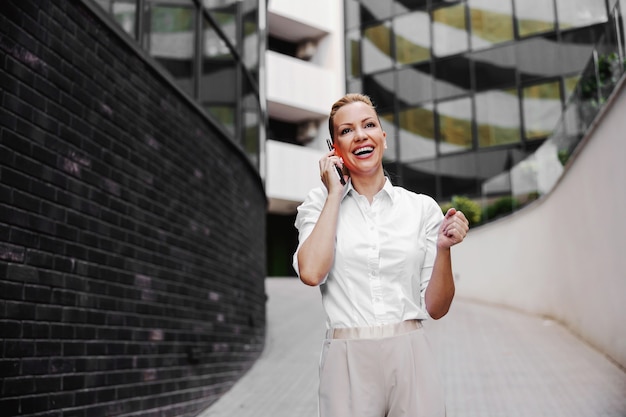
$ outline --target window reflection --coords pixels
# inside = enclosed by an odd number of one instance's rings
[[[229,2],[221,1],[217,2],[214,0],[204,0],[203,3],[206,9],[230,42],[233,47],[237,48],[237,22],[236,18],[237,12],[237,8],[236,1],[232,0]]]
[[[392,7],[393,3],[392,0],[360,0],[360,18],[362,23],[364,23],[383,20],[390,17],[392,13]]]
[[[193,96],[193,66],[195,38],[195,6],[191,0],[180,1],[177,6],[167,6],[159,5],[155,2],[150,4],[149,11],[150,31],[148,39],[148,48],[150,55],[160,62],[163,66],[173,77],[177,85],[189,95]]]
[[[244,65],[258,78],[259,54],[260,54],[259,47],[258,13],[258,9],[256,4],[256,0],[245,0],[240,2],[242,7],[243,25],[242,31],[243,41],[243,45],[240,46],[240,52]]]
[[[472,30],[472,49],[482,49],[500,43],[512,40],[514,38],[513,27],[513,13],[511,0],[468,0]]]
[[[394,27],[396,54],[396,60],[400,63],[407,64],[426,60],[430,58],[430,25],[428,13],[424,11],[412,13],[396,18],[394,22]]]
[[[136,0],[97,0],[96,3],[108,13],[112,16],[114,21],[128,34],[132,37],[136,39]]]
[[[468,36],[466,22],[466,11],[464,3],[453,6],[440,8],[433,11],[433,49],[436,56],[444,56],[466,51],[468,48]]]
[[[369,73],[392,67],[391,46],[391,35],[388,21],[387,23],[370,27],[364,30],[362,42],[362,56],[363,72]]]
[[[462,151],[472,148],[472,113],[471,100],[470,97],[438,103],[437,113],[439,132],[439,141],[440,139],[439,149],[441,153],[446,153]]]
[[[519,36],[523,37],[539,33],[551,31],[555,29],[555,24],[554,5],[552,1],[540,0],[515,0],[516,16]]]
[[[470,70],[470,61],[465,57],[456,57],[454,58],[438,60],[435,64],[435,78],[436,82],[435,89],[437,98],[445,98],[464,94],[471,89]]]
[[[557,0],[557,11],[559,19],[559,24],[561,29],[566,29],[576,27],[585,26],[597,23],[606,22],[608,18],[605,2],[596,0]]]
[[[421,107],[413,107],[399,112],[399,129],[400,151],[401,159],[403,162],[435,157],[436,153],[434,115],[432,105]]]
[[[438,162],[438,171],[440,175],[441,191],[441,200],[449,199],[455,195],[477,195],[480,183],[477,177],[477,158],[475,152],[466,153],[441,157]]]
[[[200,81],[199,100],[204,109],[222,123],[229,132],[234,134],[236,118],[236,89],[232,87],[237,84],[236,67],[235,61],[225,42],[211,25],[210,21],[206,17],[203,22],[202,76]]]
[[[476,89],[480,91],[483,90],[500,88],[515,85],[516,81],[516,66],[517,64],[515,47],[507,45],[472,54],[472,58],[474,62],[475,72]]]
[[[478,143],[480,147],[487,147],[520,142],[520,127],[519,102],[516,89],[507,89],[509,90],[489,91],[484,93],[476,94],[475,98],[477,130],[478,134]]]
[[[360,36],[360,34],[357,30],[346,33],[346,54],[347,60],[346,64],[348,76],[355,77],[359,77],[361,74]]]
[[[395,4],[394,11],[395,14],[403,14],[415,10],[421,10],[426,8],[429,0],[395,0]]]
[[[385,111],[390,108],[393,108],[395,96],[394,79],[394,72],[387,72],[374,75],[375,76],[366,76],[363,80],[363,86],[368,95],[370,96],[377,108],[381,111]]]
[[[555,81],[547,83],[539,84],[522,88],[524,119],[525,137],[529,140],[545,138],[551,133],[559,119],[562,111],[561,98],[561,90],[559,81]]]
[[[360,6],[358,0],[344,0],[345,18],[345,23],[346,29],[351,29],[360,26],[361,21],[360,20],[360,15],[359,10]]]
[[[402,106],[406,106],[415,105],[423,102],[433,100],[433,81],[429,63],[425,63],[408,67],[398,71],[398,80],[397,97]]]

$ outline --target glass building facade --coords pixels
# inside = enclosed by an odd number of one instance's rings
[[[483,182],[507,170],[537,150],[554,129],[598,41],[606,32],[610,22],[609,12],[616,1],[588,0],[345,0],[346,88],[348,92],[363,92],[370,96],[379,111],[388,140],[385,166],[393,182],[415,191],[431,195],[441,201],[448,201],[454,196],[480,197]]]
[[[259,10],[259,0],[94,0],[133,41],[153,58],[180,89],[200,106],[209,118],[229,136],[247,155],[255,167],[260,170],[262,165],[262,145],[265,140],[265,120],[260,74],[262,51],[265,47],[264,35],[259,23],[264,16],[264,10]]]

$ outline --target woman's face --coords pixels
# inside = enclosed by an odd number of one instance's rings
[[[376,111],[365,103],[355,102],[343,106],[336,113],[334,119],[334,126],[335,146],[352,176],[359,175],[375,174],[382,170],[382,160],[386,143],[386,134],[382,129]]]

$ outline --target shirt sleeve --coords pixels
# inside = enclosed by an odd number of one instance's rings
[[[431,277],[437,250],[436,248],[439,230],[444,216],[441,209],[434,199],[428,196],[424,204],[424,225],[423,230],[425,235],[426,247],[425,255],[420,277],[420,289],[422,306],[425,306],[425,292]]]
[[[298,231],[298,246],[293,256],[292,265],[298,276],[300,276],[298,262],[297,258],[298,252],[304,241],[308,238],[317,222],[321,212],[326,197],[322,188],[317,188],[310,191],[302,204],[297,209],[297,213],[295,222],[295,226]]]

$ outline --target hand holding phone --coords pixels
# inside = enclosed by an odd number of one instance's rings
[[[336,165],[335,166],[336,170],[338,174],[341,184],[344,185],[346,184],[343,174],[340,168]],[[331,140],[330,139],[326,139],[327,144],[330,151],[334,150],[335,149]],[[336,153],[337,155],[337,150]]]

